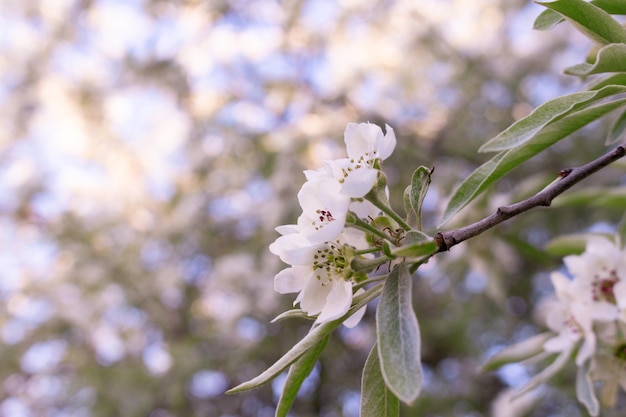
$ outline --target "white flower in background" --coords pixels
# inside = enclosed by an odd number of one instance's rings
[[[384,134],[379,126],[368,123],[349,123],[346,128],[344,138],[347,149],[348,158],[334,160],[325,162],[332,168],[334,176],[340,181],[342,194],[353,198],[360,198],[364,196],[371,190],[377,179],[378,170],[373,167],[376,160],[383,160],[389,157],[395,148],[396,144],[395,134],[392,128],[386,125],[386,134]]]
[[[352,282],[346,275],[349,261],[344,250],[344,245],[349,245],[356,248],[366,248],[365,234],[355,229],[347,229],[333,241],[319,244],[313,244],[304,239],[297,233],[292,233],[282,236],[270,246],[270,250],[293,265],[281,271],[275,276],[274,285],[276,291],[283,294],[288,293],[299,293],[293,305],[300,303],[300,308],[309,315],[313,316],[318,315],[316,323],[321,323],[331,321],[341,317],[348,311],[352,304],[353,296]],[[364,308],[343,324],[349,326],[356,325],[364,313]]]
[[[546,321],[549,328],[559,334],[544,343],[544,350],[548,352],[561,352],[571,349],[582,341],[582,345],[579,350],[576,359],[577,365],[582,365],[594,352],[596,348],[596,337],[593,331],[593,319],[597,317],[603,317],[607,312],[603,310],[597,312],[590,308],[590,303],[580,303],[581,296],[573,282],[561,273],[555,272],[550,276],[555,289],[557,301],[548,308]],[[613,309],[609,309],[608,316],[613,317]]]
[[[589,239],[584,253],[576,256],[567,256],[563,260],[569,271],[573,275],[575,284],[581,293],[581,301],[595,303],[606,303],[614,305],[617,313],[618,308],[622,310],[626,308],[626,251],[622,250],[614,243],[608,239],[601,237],[594,237]]]
[[[602,405],[609,408],[614,408],[616,401],[619,386],[626,391],[626,323],[620,321],[616,321],[611,323],[602,324],[596,332],[599,341],[602,347],[592,358],[589,374],[592,381],[604,381],[600,390],[600,398]]]
[[[575,360],[579,367],[590,358],[596,350],[597,339],[593,323],[599,324],[613,322],[619,317],[620,311],[626,303],[626,253],[608,239],[597,237],[589,239],[585,252],[579,255],[565,257],[564,262],[573,278],[572,280],[557,272],[553,273],[551,277],[559,302],[548,312],[547,323],[552,330],[559,332],[557,336],[547,341],[544,346],[546,351],[557,352],[570,348],[582,340],[582,344]]]

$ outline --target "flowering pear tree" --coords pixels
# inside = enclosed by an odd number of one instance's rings
[[[344,133],[347,158],[323,161],[319,169],[305,171],[306,180],[297,196],[302,212],[296,223],[277,227],[280,236],[270,246],[270,251],[290,266],[274,276],[274,289],[281,294],[296,293],[294,308],[278,316],[276,320],[299,317],[314,321],[308,334],[262,374],[229,390],[234,393],[262,386],[288,369],[286,380],[275,416],[286,416],[305,378],[309,375],[334,330],[341,325],[354,327],[361,319],[369,302],[379,298],[376,313],[377,337],[363,368],[361,394],[361,416],[399,416],[400,402],[411,404],[420,396],[423,382],[420,329],[411,298],[414,273],[434,256],[444,256],[450,248],[537,206],[549,206],[558,195],[626,154],[621,145],[577,168],[558,167],[553,181],[527,199],[497,209],[491,216],[451,231],[444,226],[469,203],[512,170],[588,124],[611,114],[614,120],[605,144],[612,147],[623,141],[626,124],[626,29],[610,15],[626,13],[626,3],[616,0],[557,0],[538,3],[548,8],[535,20],[535,29],[549,29],[566,20],[597,44],[586,62],[567,68],[565,73],[591,80],[584,89],[546,102],[483,145],[479,151],[495,155],[467,177],[452,195],[437,230],[423,230],[421,210],[435,168],[418,166],[403,194],[403,211],[391,206],[383,163],[392,153],[398,140],[391,126],[383,128],[371,123],[350,123]],[[564,259],[565,270],[551,273],[554,295],[537,307],[545,315],[547,331],[508,347],[492,356],[482,368],[486,372],[510,363],[529,360],[546,366],[513,395],[522,397],[570,365],[577,368],[576,397],[592,416],[598,416],[602,407],[615,407],[618,390],[626,388],[626,215],[613,236],[592,236],[564,246],[569,253]]]

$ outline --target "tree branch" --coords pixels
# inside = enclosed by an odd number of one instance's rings
[[[525,200],[506,206],[499,207],[495,213],[475,223],[452,231],[440,232],[434,238],[438,248],[438,252],[448,251],[451,247],[477,235],[512,217],[538,206],[550,206],[553,199],[582,180],[626,155],[626,150],[623,146],[619,146],[610,152],[583,166],[560,171],[558,179],[535,195]]]

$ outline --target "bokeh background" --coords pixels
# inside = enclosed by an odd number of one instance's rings
[[[398,136],[397,152],[385,163],[393,203],[400,209],[402,192],[417,165],[436,167],[425,209],[426,232],[432,233],[450,192],[469,172],[489,157],[476,152],[479,145],[550,97],[580,88],[580,81],[560,74],[563,68],[583,60],[590,43],[565,24],[548,33],[532,31],[532,21],[542,8],[526,0],[178,0],[1,0],[0,15],[0,416],[272,417],[283,379],[251,392],[226,397],[223,391],[263,371],[306,333],[311,323],[298,320],[270,324],[271,319],[291,306],[293,298],[273,292],[273,275],[284,266],[266,248],[277,237],[274,226],[294,222],[299,214],[296,193],[304,179],[301,170],[319,167],[321,159],[345,156],[342,134],[347,122],[389,123]],[[533,211],[432,259],[415,277],[415,306],[421,326],[426,383],[419,402],[402,410],[402,416],[514,416],[512,407],[498,407],[510,386],[519,386],[534,369],[511,365],[496,373],[479,373],[476,368],[494,351],[542,330],[532,306],[551,290],[548,272],[560,267],[560,260],[543,252],[543,245],[559,233],[612,229],[621,214],[611,208],[558,207]],[[337,331],[294,406],[292,416],[358,416],[361,367],[375,338],[372,307],[359,327]],[[597,123],[512,173],[445,228],[449,229],[480,218],[499,205],[532,194],[554,178],[559,169],[585,162],[603,152],[604,123]],[[572,392],[571,369],[524,404],[529,416],[583,416]],[[590,182],[625,182],[623,165],[604,171]]]

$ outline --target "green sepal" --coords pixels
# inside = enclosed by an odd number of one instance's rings
[[[422,206],[430,184],[433,168],[428,168],[424,166],[420,166],[413,173],[411,184],[404,190],[404,204],[406,215],[406,220],[408,224],[413,226],[420,230],[422,229]]]
[[[437,249],[437,245],[433,238],[420,231],[414,230],[407,232],[401,246],[392,250],[392,254],[396,257],[401,257],[414,258],[426,256],[435,253]]]

